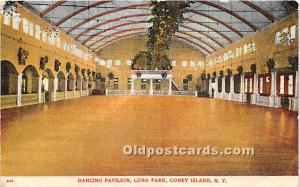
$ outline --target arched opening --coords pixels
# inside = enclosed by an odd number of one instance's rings
[[[231,76],[229,75],[228,74],[225,78],[225,92],[228,93],[230,92],[230,82]]]
[[[22,90],[21,88],[22,94],[28,94],[37,93],[38,91],[38,73],[35,67],[31,65],[29,65],[24,69],[22,79]]]
[[[218,92],[221,93],[222,91],[222,81],[223,83],[222,78],[224,77],[221,76],[217,78],[219,79],[217,80],[218,82]]]
[[[54,87],[54,75],[50,69],[46,69],[43,73],[42,78],[42,93],[46,94],[45,95],[45,100],[47,101],[51,101],[54,99],[52,99]]]
[[[72,73],[69,73],[68,77],[67,78],[67,91],[73,91],[74,89],[74,77]]]
[[[58,84],[57,91],[58,92],[64,92],[65,90],[65,77],[64,73],[60,71],[57,75]]]
[[[238,94],[240,93],[241,85],[241,75],[240,74],[236,74],[235,76],[234,74],[234,91],[237,95]]]
[[[11,62],[4,60],[2,61],[1,62],[1,95],[16,95],[17,93],[17,78],[18,74],[15,67],[14,66]]]
[[[81,80],[80,76],[77,76],[76,79],[76,88],[77,92],[79,90],[81,90]]]
[[[87,90],[88,86],[88,80],[86,76],[84,76],[83,79],[82,89],[85,90]]]

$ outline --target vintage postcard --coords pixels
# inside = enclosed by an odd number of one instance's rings
[[[120,186],[129,187],[144,186],[251,187],[298,187],[299,162],[298,155],[298,127],[299,73],[298,69],[299,17],[297,0],[261,1],[247,0],[243,1],[225,0],[212,1],[184,0],[179,1],[157,0],[102,0],[32,1],[1,1],[0,13],[1,103],[1,187],[85,187]]]

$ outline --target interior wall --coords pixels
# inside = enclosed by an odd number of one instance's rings
[[[111,68],[109,68],[99,65],[97,67],[97,71],[102,73],[102,77],[106,77],[106,83],[109,79],[108,78],[109,71],[114,74],[115,78],[119,78],[119,90],[127,90],[128,80],[131,76],[131,67],[127,65],[127,60],[133,59],[138,52],[142,50],[146,50],[145,46],[147,41],[146,36],[135,36],[128,38],[122,39],[118,41],[104,47],[98,53],[103,60],[111,59],[113,60],[113,64]],[[174,40],[171,46],[168,54],[170,59],[176,61],[176,65],[173,69],[172,73],[173,75],[173,79],[182,90],[182,81],[187,75],[192,74],[193,78],[191,82],[189,82],[189,90],[196,90],[197,79],[204,70],[205,68],[200,68],[196,66],[195,68],[190,67],[188,62],[188,67],[182,67],[182,61],[201,61],[205,62],[205,57],[200,51],[188,44],[182,41]],[[114,65],[115,60],[121,60],[121,65]],[[135,88],[139,88],[141,87],[135,84]]]

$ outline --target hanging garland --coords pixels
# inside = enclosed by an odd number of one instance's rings
[[[71,69],[71,64],[72,63],[68,62],[66,64],[66,71],[69,73]]]
[[[170,60],[167,55],[167,51],[168,51],[172,41],[172,38],[184,20],[183,14],[188,11],[186,10],[189,6],[190,2],[180,1],[152,1],[152,7],[153,5],[152,13],[154,17],[147,21],[153,24],[148,30],[147,54],[148,68],[151,69],[170,69],[171,65]]]
[[[80,68],[76,63],[75,65],[75,72],[78,76],[80,69]]]
[[[274,58],[271,58],[267,60],[266,64],[268,68],[268,71],[271,72],[275,65],[275,61]]]
[[[55,59],[55,65],[54,69],[57,73],[59,71],[61,64],[61,62],[59,60]]]
[[[29,51],[25,50],[24,49],[20,47],[18,51],[18,59],[19,65],[26,65],[26,61],[28,57],[29,53]]]
[[[40,60],[40,65],[39,69],[44,70],[46,65],[48,62],[48,58],[46,55],[45,57],[41,57]]]

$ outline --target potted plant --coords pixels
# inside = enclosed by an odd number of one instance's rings
[[[274,58],[271,58],[267,60],[266,64],[268,68],[268,70],[270,73],[273,69],[275,65],[275,61]]]
[[[111,71],[108,75],[109,79],[112,80],[114,79],[114,75]]]
[[[202,73],[201,75],[201,79],[204,80],[206,79],[206,77],[205,73]]]
[[[167,73],[165,72],[161,74],[162,78],[165,79],[167,78]]]
[[[243,67],[242,66],[238,66],[237,69],[238,74],[240,75],[243,71]]]
[[[86,69],[82,69],[81,74],[82,72],[82,76],[85,76]]]
[[[143,73],[137,72],[136,74],[137,78],[140,78],[142,74]]]
[[[96,73],[95,77],[96,75],[96,79],[101,79],[102,75],[101,77],[101,73]]]
[[[208,73],[207,76],[208,79],[210,79],[210,73]]]
[[[19,65],[26,65],[26,61],[29,55],[29,52],[28,51],[23,49],[23,48],[20,47],[18,51],[18,61]]]
[[[71,64],[72,63],[68,62],[66,64],[66,71],[69,73],[71,69]]]
[[[222,77],[224,73],[222,69],[220,72],[219,70],[219,76]]]
[[[251,64],[250,69],[251,73],[254,74],[256,73],[256,64]]]
[[[216,77],[216,71],[213,72],[213,77]]]
[[[186,79],[189,81],[193,80],[192,79],[192,74],[188,74],[190,75],[187,75]]]
[[[55,63],[54,70],[57,72],[60,70],[61,62],[57,59],[55,59]]]
[[[298,56],[293,56],[295,57],[288,57],[288,61],[290,66],[292,66],[292,67],[296,72],[298,69]]]
[[[229,67],[227,70],[227,75],[231,75],[232,73],[232,71]]]
[[[40,68],[38,69],[45,70],[45,67],[48,62],[48,58],[46,55],[45,57],[41,57],[40,60]]]

